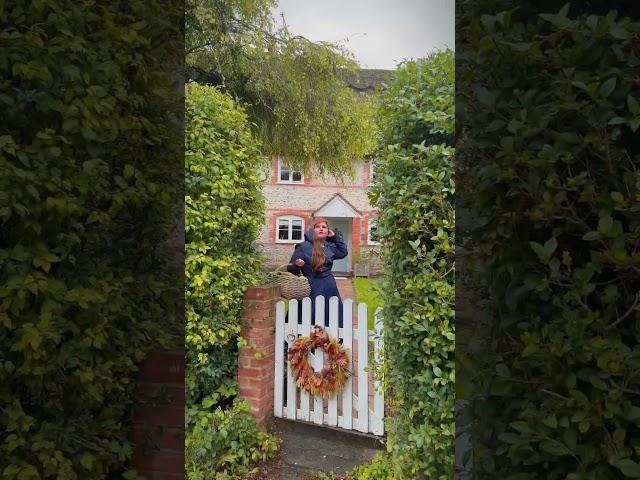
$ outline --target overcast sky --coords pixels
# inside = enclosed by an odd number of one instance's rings
[[[447,47],[454,48],[454,0],[279,0],[279,5],[272,12],[278,26],[283,23],[280,14],[284,13],[287,24],[291,33],[302,35],[314,41],[322,40],[342,43],[346,48],[352,52],[362,67],[392,69],[402,60],[424,56],[433,50]]]

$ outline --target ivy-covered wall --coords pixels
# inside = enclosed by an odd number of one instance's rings
[[[392,412],[389,420],[389,444],[395,479],[449,479],[453,477],[454,402],[454,352],[455,340],[454,317],[454,194],[452,137],[454,121],[454,64],[452,51],[443,51],[421,60],[400,65],[393,83],[384,95],[381,113],[381,135],[371,193],[372,203],[379,209],[378,230],[381,237],[384,262],[383,308],[385,340],[385,372]]]
[[[179,209],[179,179],[182,163],[173,125],[180,121],[180,101],[166,71],[168,59],[182,47],[179,41],[183,11],[173,3],[160,4],[135,0],[124,2],[76,2],[61,1],[7,2],[0,7],[0,108],[2,119],[0,133],[0,401],[0,476],[4,479],[100,479],[121,473],[131,452],[128,419],[137,367],[148,351],[167,340],[170,332],[180,331],[176,302],[181,290],[160,252]]]

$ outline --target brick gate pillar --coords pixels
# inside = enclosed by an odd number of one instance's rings
[[[243,301],[245,307],[241,322],[242,329],[241,336],[248,344],[239,349],[239,366],[238,371],[239,393],[249,403],[253,417],[260,428],[264,430],[273,412],[274,392],[275,346],[275,306],[281,295],[281,290],[279,286],[268,285],[248,288]]]

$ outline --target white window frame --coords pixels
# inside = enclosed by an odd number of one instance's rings
[[[286,243],[284,244],[299,243],[304,241],[305,227],[305,222],[304,218],[296,216],[290,215],[284,215],[276,218],[275,227],[275,239],[276,243]],[[291,239],[292,235],[292,220],[298,220],[302,222],[302,238],[297,240]],[[279,238],[280,224],[283,220],[288,222],[288,239],[284,240]]]
[[[377,219],[368,219],[368,230],[367,235],[368,245],[375,246],[380,245],[380,242],[374,241],[371,238],[371,229],[373,225],[377,226]]]
[[[374,161],[375,160],[371,159],[369,161],[369,179],[368,184],[369,186],[373,185],[374,165]]]
[[[282,180],[281,177],[282,168],[283,164],[282,159],[278,159],[277,178],[277,183],[282,184],[304,184],[304,175],[301,171],[295,170],[300,173],[300,181],[294,181],[293,178],[294,169],[289,166],[289,180]]]

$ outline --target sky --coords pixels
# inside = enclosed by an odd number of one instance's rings
[[[271,11],[278,26],[282,25],[281,13],[284,13],[287,26],[292,34],[302,35],[313,41],[329,41],[342,43],[356,58],[363,68],[392,69],[405,59],[422,57],[434,50],[455,46],[454,33],[454,20],[455,0],[279,0],[279,5]]]

